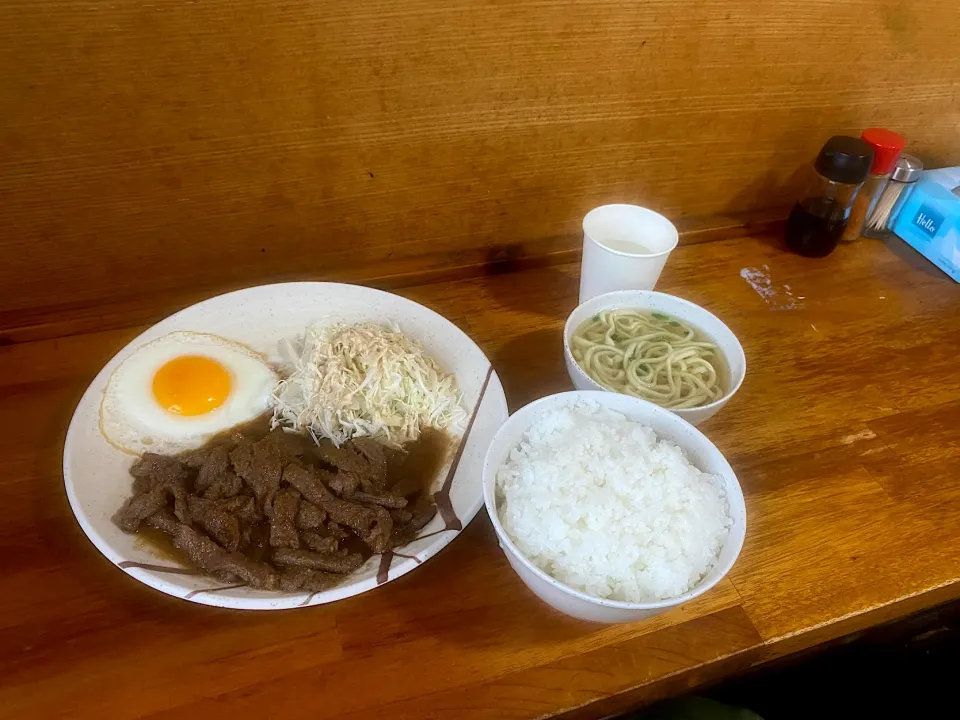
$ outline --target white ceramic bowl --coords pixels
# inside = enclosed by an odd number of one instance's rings
[[[613,292],[598,296],[579,305],[568,317],[563,334],[565,360],[569,377],[578,390],[606,391],[601,385],[589,377],[578,365],[570,350],[570,337],[582,323],[600,311],[623,308],[654,311],[673,316],[691,324],[704,333],[718,345],[727,363],[729,373],[730,387],[720,399],[701,407],[669,410],[696,426],[716,414],[735,394],[744,380],[746,369],[746,361],[743,349],[735,335],[720,319],[701,307],[681,298],[659,292],[642,290],[626,290]]]
[[[647,401],[618,393],[572,391],[546,397],[527,405],[511,416],[496,433],[488,449],[483,466],[483,492],[487,511],[508,561],[526,585],[542,600],[565,614],[585,620],[609,623],[630,622],[650,617],[682,604],[704,593],[718,583],[729,571],[738,557],[745,537],[746,515],[742,490],[732,469],[718,449],[696,428],[676,415]],[[496,495],[496,473],[541,410],[547,412],[574,402],[580,399],[587,399],[652,428],[660,438],[673,441],[683,449],[688,459],[701,470],[723,477],[733,524],[717,563],[695,588],[675,598],[655,602],[631,603],[597,598],[574,589],[554,579],[531,563],[519,550],[507,535],[499,520]]]

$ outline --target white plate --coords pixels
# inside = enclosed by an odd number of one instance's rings
[[[64,449],[63,470],[68,499],[80,526],[102,554],[132,577],[167,594],[204,604],[234,608],[272,610],[322,604],[368,591],[417,567],[452,541],[483,505],[482,464],[489,441],[508,415],[502,386],[488,359],[469,337],[442,316],[418,304],[395,295],[363,287],[331,283],[289,283],[255,287],[215,297],[185,309],[150,328],[126,346],[101,370],[81,399],[70,424]],[[134,536],[123,533],[110,519],[133,489],[128,470],[135,458],[109,445],[99,431],[99,407],[106,380],[115,368],[138,347],[167,333],[184,330],[212,333],[243,343],[276,360],[279,340],[302,333],[307,324],[320,320],[353,322],[372,321],[396,323],[405,334],[421,342],[432,357],[457,379],[469,421],[457,453],[435,482],[437,490],[450,499],[449,509],[438,514],[421,532],[418,539],[394,553],[376,555],[338,587],[318,593],[284,593],[260,591],[245,587],[232,587],[160,558]]]

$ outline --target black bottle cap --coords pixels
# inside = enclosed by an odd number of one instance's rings
[[[864,181],[869,173],[873,161],[874,151],[872,146],[867,142],[861,139],[848,136],[834,136],[827,141],[816,158],[815,167],[818,173],[832,181],[851,184],[858,184]]]

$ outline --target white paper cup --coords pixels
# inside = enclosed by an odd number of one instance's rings
[[[662,215],[643,207],[626,204],[612,204],[598,207],[590,211],[583,220],[584,240],[580,284],[580,303],[602,294],[620,290],[653,290],[670,253],[676,247],[679,238],[677,228]]]

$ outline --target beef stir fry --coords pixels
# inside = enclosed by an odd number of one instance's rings
[[[429,488],[444,462],[449,445],[445,434],[428,431],[399,452],[368,439],[349,440],[338,448],[327,440],[318,445],[305,436],[270,428],[266,418],[220,435],[201,448],[174,457],[146,453],[131,467],[134,493],[113,518],[123,531],[133,533],[149,528],[167,535],[183,560],[225,582],[238,582],[264,590],[319,591],[336,585],[373,555],[407,543],[436,515],[436,506]]]

